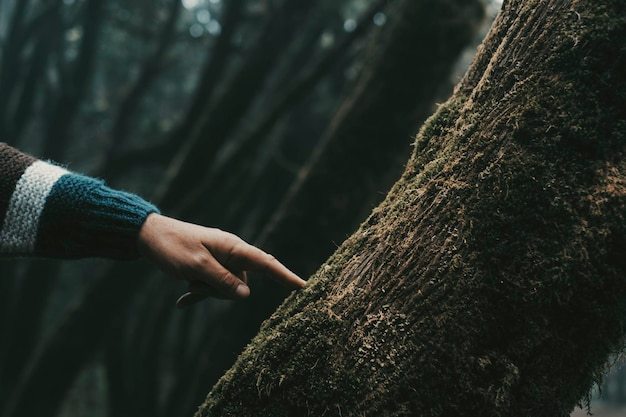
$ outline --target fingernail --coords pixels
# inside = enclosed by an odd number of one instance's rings
[[[188,292],[179,297],[179,298],[176,302],[176,306],[179,308],[184,308],[188,306],[196,303],[204,298],[203,296],[189,292]]]
[[[238,298],[246,298],[249,296],[250,292],[250,290],[248,286],[243,285],[239,285],[236,290],[235,292]]]

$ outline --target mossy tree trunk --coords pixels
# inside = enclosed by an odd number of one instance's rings
[[[626,2],[622,0],[508,0],[469,71],[452,96],[422,128],[405,172],[385,200],[312,278],[307,288],[292,295],[268,322],[230,371],[217,383],[197,416],[409,416],[566,416],[596,380],[609,354],[621,348],[626,321],[626,162],[623,155],[626,137]]]

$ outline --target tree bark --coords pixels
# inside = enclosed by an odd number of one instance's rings
[[[515,0],[507,1],[469,71],[452,96],[423,126],[414,144],[414,152],[403,175],[380,206],[311,279],[307,288],[294,294],[262,328],[258,336],[214,388],[196,416],[326,416],[567,416],[601,373],[608,355],[622,347],[626,325],[626,261],[626,159],[626,3],[622,0]]]

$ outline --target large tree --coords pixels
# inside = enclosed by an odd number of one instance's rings
[[[421,128],[405,172],[385,200],[312,278],[307,288],[293,295],[267,322],[230,371],[216,385],[199,411],[198,416],[321,416],[325,415],[392,416],[566,416],[599,376],[607,357],[622,346],[626,322],[626,160],[626,0],[509,0],[505,5],[470,69],[451,97]]]

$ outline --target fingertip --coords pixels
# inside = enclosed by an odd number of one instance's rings
[[[235,294],[237,297],[238,298],[247,298],[250,294],[250,289],[248,286],[244,285],[239,285],[236,289]]]
[[[308,282],[304,280],[292,272],[290,277],[288,281],[294,289],[300,289],[306,286]]]

